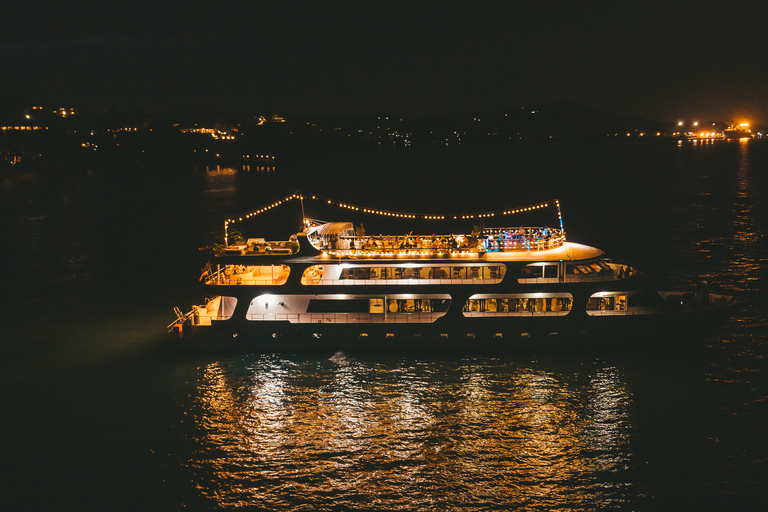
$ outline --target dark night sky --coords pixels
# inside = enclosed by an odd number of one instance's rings
[[[692,2],[590,1],[418,2],[280,2],[170,1],[117,3],[37,2],[33,0],[0,6],[0,94],[22,94],[38,101],[84,105],[96,111],[121,110],[167,111],[192,108],[294,114],[379,114],[412,116],[446,113],[481,113],[564,99],[606,110],[669,121],[691,118],[725,120],[746,116],[757,122],[768,122],[768,63],[766,37],[768,2],[708,1]]]

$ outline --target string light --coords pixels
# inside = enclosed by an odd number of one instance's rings
[[[556,206],[560,225],[562,230],[563,224],[559,200],[556,199],[511,210],[501,210],[463,214],[425,214],[380,210],[339,202],[329,198],[314,195],[310,196],[305,196],[300,193],[294,193],[286,198],[252,211],[242,217],[225,219],[225,239],[229,225],[233,224],[266,212],[276,207],[294,200],[310,199],[324,202],[329,205],[370,214],[390,217],[414,219],[431,220],[461,219],[489,218],[497,216],[505,216],[532,211],[552,206]]]

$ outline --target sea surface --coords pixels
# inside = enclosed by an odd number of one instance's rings
[[[532,143],[506,147],[400,151],[385,150],[281,155],[270,170],[123,162],[7,172],[0,176],[0,217],[3,273],[0,312],[1,499],[6,510],[344,510],[766,510],[768,502],[768,310],[765,299],[768,237],[768,142],[613,141]],[[685,350],[676,350],[679,340],[602,353],[460,353],[344,353],[329,345],[311,353],[199,352],[170,347],[164,336],[176,305],[185,311],[203,299],[197,281],[206,258],[200,247],[223,241],[223,220],[262,207],[299,189],[361,206],[428,213],[485,211],[560,199],[568,240],[602,248],[610,257],[631,262],[669,288],[687,287],[704,278],[712,287],[750,294],[754,300]],[[291,234],[302,215],[294,201],[254,224],[254,233]]]

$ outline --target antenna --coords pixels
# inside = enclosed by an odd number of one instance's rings
[[[306,227],[306,220],[304,208],[303,199],[303,194],[299,194],[300,202],[301,202],[302,216],[302,231],[303,233]]]

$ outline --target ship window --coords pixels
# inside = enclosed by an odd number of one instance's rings
[[[419,279],[420,277],[420,268],[404,268],[402,274],[402,278],[405,279]]]
[[[324,272],[324,265],[314,265],[305,269],[301,279],[301,284],[306,285],[312,285],[319,284],[322,279]]]
[[[565,273],[568,276],[589,276],[589,278],[602,278],[607,275],[612,275],[613,271],[604,261],[599,260],[587,263],[567,263]]]
[[[387,301],[387,309],[389,313],[437,313],[447,311],[450,304],[450,300],[438,299],[391,299]]]
[[[384,313],[384,299],[380,298],[373,299],[369,299],[369,304],[370,306],[369,313],[380,314]]]
[[[542,279],[540,278],[550,279],[558,277],[558,264],[531,264],[523,267],[520,274],[520,279]]]
[[[429,272],[429,279],[450,279],[450,267],[430,267]]]
[[[227,265],[222,273],[217,274],[214,278],[218,281],[211,281],[215,284],[238,285],[281,285],[287,282],[290,272],[290,268],[286,265]]]
[[[371,278],[371,269],[367,267],[351,267],[342,269],[340,274],[339,279],[343,280],[350,279],[363,280],[367,280]]]
[[[595,264],[590,265],[586,264],[569,264],[567,265],[567,269],[566,273],[569,274],[581,275],[592,274],[600,271],[599,265]],[[597,271],[594,267],[597,267]]]
[[[627,293],[619,293],[607,295],[602,293],[591,296],[586,307],[588,312],[605,312],[600,314],[604,314],[610,312],[625,312],[627,308]]]
[[[452,267],[452,273],[451,278],[454,279],[466,279],[467,277],[467,267]]]
[[[543,276],[543,270],[542,266],[536,265],[526,265],[521,271],[521,278],[525,279],[529,279],[542,278]]]
[[[463,313],[470,313],[497,314],[501,316],[517,315],[546,314],[563,315],[570,311],[572,306],[572,297],[568,294],[558,294],[553,297],[523,297],[519,296],[501,297],[470,298],[464,303]]]
[[[307,268],[302,275],[301,283],[305,285],[332,284],[339,284],[335,281],[342,281],[346,284],[351,281],[393,280],[402,282],[416,279],[423,280],[498,280],[503,279],[506,269],[505,265],[491,265],[443,266],[406,267],[396,266],[386,266],[376,267],[358,266],[314,265]],[[554,272],[558,270],[553,266],[551,270],[547,269],[547,275]]]

